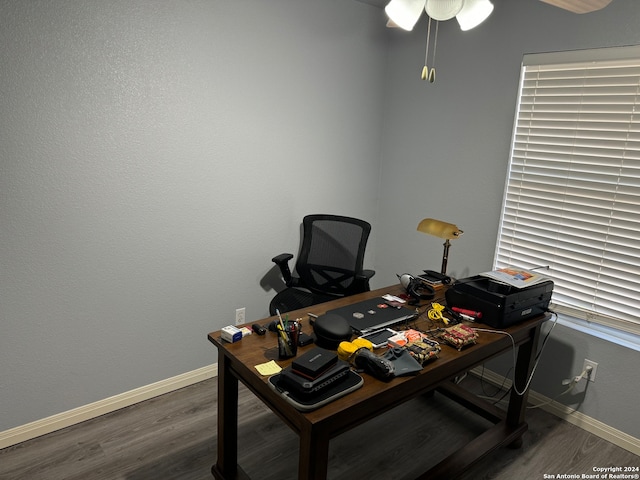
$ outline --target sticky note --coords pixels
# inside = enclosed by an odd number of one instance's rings
[[[255,367],[261,375],[266,376],[274,375],[278,373],[282,370],[280,366],[273,360],[269,362],[257,365]]]

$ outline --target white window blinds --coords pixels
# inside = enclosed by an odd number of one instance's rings
[[[544,273],[555,281],[553,300],[557,311],[564,311],[580,318],[640,334],[640,47],[626,47],[554,54],[526,55],[522,69],[519,102],[516,114],[510,163],[495,261],[496,268],[511,266],[526,268],[550,266]]]

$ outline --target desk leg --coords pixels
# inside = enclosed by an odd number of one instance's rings
[[[225,355],[219,353],[218,364],[218,386],[217,451],[218,455],[216,464],[211,469],[213,476],[219,479],[232,479],[236,478],[238,471],[237,461],[238,445],[238,380],[231,372],[228,360]]]
[[[526,408],[528,393],[528,388],[523,395],[518,395],[512,389],[509,405],[505,419],[497,422],[495,426],[489,429],[462,448],[455,452],[422,475],[418,477],[418,480],[450,479],[455,477],[478,460],[502,445],[509,445],[515,448],[521,447],[522,441],[522,436],[528,428],[525,419]],[[518,351],[514,376],[514,383],[519,391],[523,390],[533,368],[541,326],[529,330],[529,340],[518,347]],[[477,411],[475,402],[457,392],[458,388],[444,385],[440,390],[452,398],[458,398],[463,400],[462,404]],[[502,416],[487,410],[484,417],[495,421]]]
[[[529,390],[528,387],[522,396],[515,392],[515,387],[521,392],[527,387],[527,383],[533,369],[541,327],[539,326],[530,331],[530,340],[519,347],[515,369],[514,378],[514,387],[511,391],[509,404],[506,419],[507,425],[514,428],[524,424]],[[510,444],[517,449],[521,444],[521,438]]]
[[[329,435],[325,432],[320,432],[309,429],[301,432],[300,437],[299,466],[298,480],[322,480],[326,479],[329,453]]]

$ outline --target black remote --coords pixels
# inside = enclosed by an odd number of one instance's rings
[[[262,326],[258,324],[253,324],[252,326],[252,330],[259,335],[265,335],[265,334],[267,330]]]

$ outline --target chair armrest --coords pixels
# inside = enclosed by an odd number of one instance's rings
[[[365,269],[354,277],[355,279],[352,290],[356,293],[360,293],[365,292],[370,290],[369,280],[375,275],[375,271],[370,269]]]
[[[367,281],[375,275],[375,271],[370,269],[364,269],[361,273],[362,277],[364,277]]]
[[[293,258],[293,255],[289,253],[283,253],[281,254],[276,256],[272,258],[272,261],[278,265],[279,266],[282,264],[286,264],[289,260]]]
[[[288,263],[293,257],[293,255],[288,253],[283,253],[272,258],[272,260],[279,268],[281,272],[284,281],[288,288],[290,287],[293,279]]]

